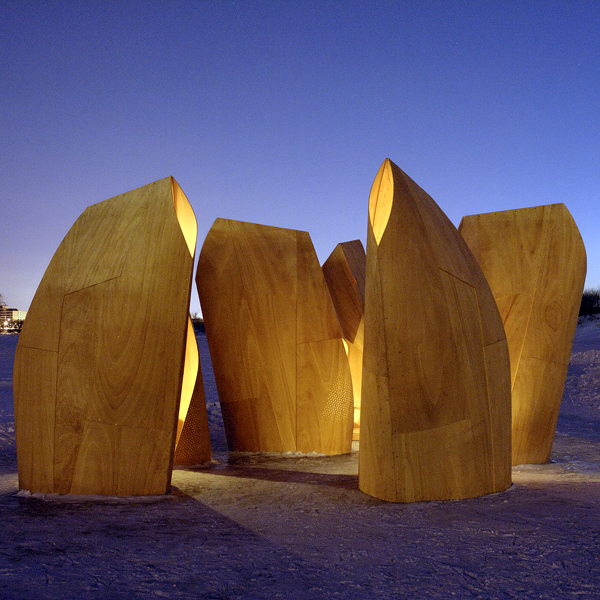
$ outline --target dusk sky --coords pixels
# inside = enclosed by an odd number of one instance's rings
[[[588,257],[587,287],[600,287],[600,1],[342,1],[47,1],[3,0],[0,5],[0,195],[2,202],[0,233],[0,292],[11,307],[27,310],[51,257],[73,223],[87,206],[172,174],[185,192],[199,220],[197,254],[214,219],[221,217],[309,231],[322,264],[338,242],[366,238],[369,190],[383,160],[388,157],[429,193],[456,226],[463,215],[564,202],[581,230]],[[200,311],[194,285],[191,311]]]

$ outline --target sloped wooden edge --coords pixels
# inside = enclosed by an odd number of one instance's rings
[[[348,395],[348,439],[341,442],[334,441],[342,434],[330,419],[335,413],[332,407],[344,387],[339,379],[340,369],[344,369],[351,387],[350,374],[334,309],[308,233],[225,219],[217,219],[208,234],[201,251],[196,278],[230,450],[255,451],[315,451],[329,454],[349,452],[351,448],[352,396]],[[260,239],[262,232],[274,241],[266,246]],[[247,235],[259,235],[259,241],[244,240]],[[272,360],[279,365],[273,373],[269,371]],[[263,299],[258,310],[253,306],[259,296]],[[275,406],[269,398],[277,389]],[[283,279],[277,275],[278,268],[286,273]],[[249,260],[251,265],[239,266]]]
[[[72,256],[70,246],[86,234],[86,222],[92,217],[91,206],[81,216],[73,226],[57,250],[41,282],[35,297],[22,333],[15,363],[15,409],[17,426],[19,472],[20,487],[44,493],[90,493],[129,495],[164,494],[170,486],[173,451],[175,440],[175,413],[174,415],[172,435],[167,436],[165,450],[160,453],[166,460],[164,472],[159,477],[142,475],[146,482],[140,487],[125,473],[115,475],[118,479],[116,486],[109,489],[67,489],[64,482],[56,484],[54,437],[55,409],[46,413],[46,425],[41,424],[41,431],[47,430],[48,434],[43,440],[36,439],[35,444],[37,455],[33,455],[33,466],[27,457],[32,458],[27,439],[27,431],[33,432],[27,409],[20,400],[22,393],[26,393],[30,374],[25,367],[31,356],[40,354],[58,357],[62,299],[65,293],[71,294],[75,291],[69,283],[72,279],[69,264],[75,259],[86,267],[100,265],[101,272],[94,278],[100,282],[107,279],[102,273],[102,263],[82,257]],[[167,188],[172,196],[180,232],[189,252],[189,272],[186,301],[189,308],[195,239],[195,219],[191,207],[174,179],[170,177],[93,206],[111,206],[121,198],[127,197],[126,203],[136,194],[147,194],[149,189]],[[50,370],[45,369],[46,375],[37,371],[35,378],[40,380],[41,389],[56,395],[55,383],[47,385],[47,377],[57,373],[57,368],[50,365]],[[127,253],[116,255],[117,263],[110,270],[119,276]],[[94,279],[86,283],[85,271],[80,271],[84,277],[78,289],[93,289]],[[130,454],[130,469],[139,473],[142,465]],[[94,245],[85,244],[86,251],[91,257],[95,250]],[[74,466],[89,480],[82,466]],[[50,409],[54,402],[49,396],[46,403]],[[139,451],[139,447],[127,449],[123,445],[123,451]],[[30,406],[36,414],[41,415],[45,412]],[[114,220],[111,228],[123,228]],[[34,305],[44,305],[39,312],[35,310]],[[46,328],[47,320],[54,315],[54,319]],[[39,456],[39,448],[44,448],[43,456]],[[39,425],[33,428],[40,432]],[[43,467],[45,458],[49,462]],[[49,445],[43,442],[47,438]],[[98,256],[104,256],[101,251]],[[53,310],[57,305],[59,310]],[[172,443],[167,442],[171,437]]]
[[[369,226],[367,248],[367,268],[359,484],[361,490],[378,498],[395,502],[468,498],[505,489],[510,485],[510,374],[505,335],[495,302],[480,270],[457,231],[429,196],[387,158],[374,181],[369,206]],[[398,385],[386,383],[390,374],[415,377],[415,367],[388,364],[389,357],[405,356],[412,342],[438,335],[440,309],[452,317],[450,329],[459,340],[470,328],[481,345],[473,366],[479,373],[477,386],[471,389],[462,408],[451,403],[429,424],[420,410],[401,409],[394,399]],[[430,369],[430,375],[423,374],[423,381],[429,387],[439,378],[437,361],[424,362],[420,368]],[[407,292],[416,294],[411,312],[394,308]],[[431,352],[453,350],[448,340],[439,344],[431,339]],[[420,256],[428,255],[434,272],[420,266]],[[440,296],[465,306],[440,304]],[[380,264],[378,253],[387,252],[386,266]],[[378,312],[382,302],[386,305],[385,314]]]
[[[364,309],[366,262],[366,255],[363,244],[359,239],[338,244],[323,265],[322,268],[345,342],[345,346],[351,374],[354,400],[353,441],[358,441],[360,437],[360,418],[364,329]]]
[[[583,241],[573,218],[563,203],[464,216],[458,230],[473,252],[489,282],[506,330],[511,358],[512,404],[512,461],[513,465],[546,463],[550,457],[586,274],[586,256]]]

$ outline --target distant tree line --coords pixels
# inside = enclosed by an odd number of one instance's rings
[[[591,288],[593,289],[588,289],[583,292],[579,315],[582,316],[587,315],[596,314],[600,313],[600,288]]]
[[[202,317],[196,312],[195,312],[191,314],[191,319],[193,327],[195,331],[200,331],[204,332],[205,330],[204,322]]]

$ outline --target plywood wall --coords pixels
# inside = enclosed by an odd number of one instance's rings
[[[510,484],[510,375],[507,343],[499,313],[484,276],[458,232],[430,196],[387,158],[378,172],[370,195],[367,250],[364,347],[359,480],[360,490],[379,498],[396,502],[466,498],[506,489]]]
[[[512,405],[512,464],[547,462],[550,457],[572,346],[586,273],[586,253],[577,226],[564,204],[549,205],[467,216],[462,219],[459,230],[475,256],[489,283],[501,314],[508,341],[511,363]]]
[[[230,450],[321,452],[327,454],[350,452],[352,424],[352,388],[350,374],[339,327],[324,278],[309,235],[304,232],[217,218],[202,246],[196,278],[228,442]]]
[[[69,231],[54,256],[38,288],[19,339],[15,361],[14,388],[19,486],[40,493],[128,495],[163,494],[169,490],[183,375],[196,230],[195,217],[187,199],[173,178],[169,177],[87,208]]]

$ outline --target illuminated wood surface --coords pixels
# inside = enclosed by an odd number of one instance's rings
[[[74,224],[58,248],[38,288],[19,339],[14,366],[14,394],[19,481],[20,488],[40,493],[126,495],[164,494],[169,490],[183,373],[190,291],[196,238],[196,222],[190,204],[174,179],[170,177],[88,207]]]
[[[510,484],[510,369],[506,338],[498,310],[484,276],[458,232],[432,199],[393,163],[386,158],[377,175],[370,194],[367,252],[363,374],[359,467],[359,487],[364,492],[387,501],[402,502],[467,498],[506,489]]]
[[[497,303],[505,326],[511,361],[512,405],[512,464],[543,463],[549,460],[568,367],[586,273],[586,253],[577,227],[564,203],[535,207],[468,216],[462,219],[459,230],[478,261],[488,281]]]
[[[360,417],[364,328],[364,308],[366,255],[362,242],[357,240],[338,244],[322,267],[346,345],[346,349],[351,373],[354,397],[354,419],[353,440],[358,440],[360,433]]]
[[[179,409],[174,461],[175,465],[198,465],[210,462],[212,457],[208,424],[208,419],[203,380],[199,357],[198,347],[191,319],[188,319],[185,360],[181,397]]]
[[[351,447],[353,400],[350,374],[339,327],[324,278],[309,235],[303,232],[217,218],[204,243],[200,256],[196,278],[222,411],[229,449],[244,451],[293,451],[335,454],[349,452]]]

